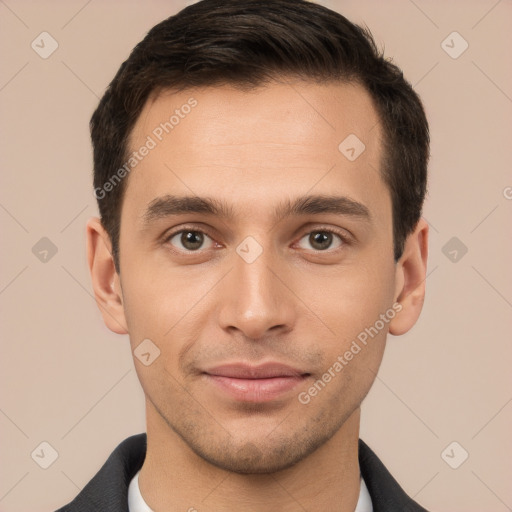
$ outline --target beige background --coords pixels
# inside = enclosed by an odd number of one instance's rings
[[[93,299],[85,261],[84,224],[97,211],[92,191],[88,120],[108,82],[134,45],[157,22],[179,10],[185,1],[56,1],[0,0],[0,29],[1,47],[0,102],[2,127],[0,213],[2,236],[0,299],[2,322],[0,425],[1,438],[0,511],[50,511],[70,500],[90,479],[121,439],[145,430],[143,398],[133,366],[128,341],[105,329]],[[424,312],[417,326],[406,336],[390,339],[380,374],[364,405],[361,436],[377,453],[407,492],[429,509],[439,511],[512,511],[510,426],[512,422],[511,346],[512,289],[510,219],[512,207],[512,59],[512,4],[510,0],[447,1],[398,0],[386,1],[324,1],[325,5],[338,10],[353,21],[368,24],[378,42],[401,67],[424,100],[431,125],[432,149],[430,192],[424,215],[431,225],[429,274]],[[60,47],[47,59],[42,59],[30,46],[42,31],[48,31]],[[44,471],[30,456],[44,440],[60,454],[54,464]],[[450,58],[440,43],[455,30],[470,44],[458,59]],[[44,264],[31,249],[43,237],[49,238],[59,251]],[[453,263],[441,249],[456,236],[469,251]],[[459,461],[464,449],[470,456],[458,469],[452,469],[444,460]],[[453,440],[459,443],[447,460],[440,455]],[[454,39],[452,51],[460,49],[461,39]]]

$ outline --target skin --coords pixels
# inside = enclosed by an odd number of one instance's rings
[[[156,127],[193,96],[199,104],[130,172],[121,213],[120,275],[114,270],[110,241],[97,218],[87,224],[88,258],[95,295],[106,325],[116,333],[129,334],[132,351],[147,337],[159,348],[160,356],[147,367],[134,356],[134,364],[146,397],[148,448],[139,483],[144,500],[156,511],[233,511],[269,511],[330,510],[353,511],[358,498],[360,479],[357,448],[361,403],[373,383],[383,355],[388,332],[397,336],[408,331],[418,319],[424,299],[428,227],[422,219],[407,239],[401,260],[394,262],[390,193],[379,172],[382,153],[382,130],[370,96],[359,85],[282,80],[248,92],[228,86],[162,93],[147,102],[129,140],[132,151],[140,147]],[[207,367],[236,361],[257,364],[271,360],[290,365],[309,375],[296,388],[266,403],[242,403],[223,393],[200,373]],[[365,206],[369,216],[333,213],[314,213],[275,218],[274,209],[284,201],[309,195],[342,196]],[[298,400],[350,346],[359,333],[376,322],[396,301],[403,309],[306,405]],[[230,206],[232,217],[193,212],[147,219],[144,214],[155,199],[170,195],[211,197]],[[367,148],[353,163],[338,150],[338,144],[354,132]],[[258,242],[263,252],[249,264],[235,250],[248,235]],[[195,250],[175,234],[181,229],[206,232]],[[310,235],[328,230],[336,233],[319,245]]]

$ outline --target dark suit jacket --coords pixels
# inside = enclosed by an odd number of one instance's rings
[[[123,441],[114,451],[100,470],[71,503],[56,512],[128,512],[128,487],[131,480],[142,466],[146,452],[146,434],[139,434],[130,437]],[[363,441],[359,439],[359,458],[360,470],[371,497],[374,512],[428,512],[408,497],[375,454]]]

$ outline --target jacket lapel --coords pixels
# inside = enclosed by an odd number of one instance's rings
[[[393,511],[408,512],[427,512],[426,510],[411,499],[403,490],[372,450],[360,439],[359,442],[359,458],[360,470],[371,497],[374,512],[389,512]]]

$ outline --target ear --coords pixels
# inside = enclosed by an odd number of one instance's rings
[[[396,264],[395,286],[395,303],[399,303],[403,309],[390,321],[389,332],[394,335],[401,335],[409,331],[416,322],[421,312],[424,300],[428,250],[428,236],[429,226],[422,217],[418,222],[414,230],[406,239],[402,256]]]
[[[109,329],[118,334],[127,334],[128,331],[125,317],[119,276],[115,268],[112,253],[112,248],[110,238],[98,218],[91,218],[87,223],[86,229],[87,243],[87,257],[92,283],[97,304],[102,314],[104,322]]]

